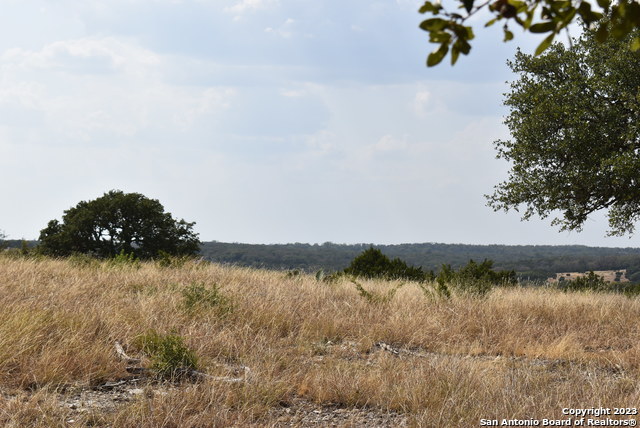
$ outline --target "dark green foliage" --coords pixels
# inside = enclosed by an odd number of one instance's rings
[[[0,231],[0,251],[5,249],[8,247],[8,243],[5,240],[7,236],[1,229]]]
[[[517,279],[515,271],[508,271],[504,270],[498,271],[493,270],[493,261],[486,259],[478,265],[474,260],[470,260],[468,264],[457,271],[457,277],[462,280],[466,279],[470,279],[488,282],[493,285],[512,286],[517,284]]]
[[[558,282],[558,288],[559,288],[565,291],[594,291],[598,292],[607,291],[611,291],[612,289],[611,285],[606,282],[603,277],[597,275],[591,270],[587,275],[578,277],[574,279],[561,281]]]
[[[635,283],[637,284],[626,284],[623,286],[619,288],[619,289],[622,293],[628,297],[635,297],[639,295],[640,295],[640,283]]]
[[[371,278],[398,279],[404,279],[414,281],[424,281],[432,279],[429,275],[422,271],[422,268],[410,266],[398,258],[391,260],[378,249],[371,247],[354,259],[349,266],[343,271],[356,277]]]
[[[620,40],[635,29],[640,28],[640,3],[636,0],[598,0],[594,2],[583,0],[577,2],[542,0],[516,1],[512,0],[492,0],[488,1],[470,0],[458,0],[445,5],[438,1],[427,1],[420,7],[419,12],[431,16],[420,24],[420,28],[429,33],[429,41],[439,46],[427,56],[427,66],[433,66],[439,63],[450,53],[451,64],[455,64],[460,54],[468,54],[472,48],[470,43],[474,38],[473,27],[467,24],[473,16],[479,16],[483,10],[488,19],[484,27],[490,26],[499,21],[503,22],[504,42],[512,40],[514,35],[509,26],[517,26],[526,32],[545,35],[534,53],[538,55],[550,46],[557,35],[577,21],[582,22],[586,27],[593,26],[599,42],[616,39]],[[629,40],[628,48],[632,50],[640,50],[640,35]]]
[[[612,283],[606,282],[604,278],[591,271],[587,275],[579,276],[573,279],[563,276],[559,277],[555,287],[566,292],[603,292],[620,293],[630,297],[634,297],[640,294],[640,284],[636,283],[624,283],[619,280],[623,272],[616,273],[616,277]]]
[[[510,130],[511,140],[495,142],[499,157],[511,163],[508,180],[498,185],[493,195],[488,196],[489,205],[496,210],[516,210],[525,206],[523,220],[536,215],[544,218],[560,213],[552,222],[563,230],[581,230],[589,215],[600,210],[608,210],[610,235],[622,235],[633,232],[635,223],[640,217],[640,100],[637,93],[640,86],[640,51],[632,52],[627,47],[628,40],[597,43],[598,33],[587,31],[569,48],[559,44],[552,45],[544,56],[535,57],[518,52],[510,67],[518,76],[504,102],[511,110],[505,121]],[[640,30],[636,29],[632,37],[640,37]]]
[[[170,213],[166,213],[160,202],[137,193],[125,193],[113,190],[94,200],[80,202],[76,206],[65,211],[62,223],[57,220],[51,220],[48,225],[40,234],[40,247],[45,254],[55,256],[67,256],[73,253],[82,253],[104,258],[112,258],[121,253],[132,254],[141,259],[149,259],[157,256],[161,251],[173,255],[184,255],[195,254],[199,248],[199,241],[192,229],[194,223],[173,219]]]
[[[145,334],[141,335],[136,338],[135,343],[151,360],[151,369],[154,370],[159,378],[174,380],[189,374],[194,370],[197,370],[197,358],[194,352],[185,345],[184,340],[181,336],[174,334],[161,335],[153,329]]]
[[[637,271],[640,283],[640,248],[600,248],[581,246],[540,246],[474,245],[424,243],[420,244],[376,245],[388,258],[399,258],[411,265],[422,267],[423,271],[438,270],[444,262],[456,269],[463,266],[471,259],[477,260],[490,259],[495,261],[496,270],[515,270],[523,281],[543,281],[559,272],[585,272],[591,270],[614,270],[627,269],[628,276]],[[300,270],[314,273],[322,268],[329,277],[331,272],[342,271],[356,257],[370,246],[370,244],[275,244],[267,245],[209,242],[203,242],[200,254],[208,260],[220,263],[227,263],[250,267],[283,270]]]
[[[287,278],[292,278],[299,277],[302,273],[299,269],[295,269],[287,272],[286,275]]]
[[[215,283],[208,287],[203,284],[197,283],[193,283],[182,290],[183,302],[184,308],[189,312],[194,312],[200,309],[215,308],[219,315],[225,315],[233,310],[233,306],[230,299],[221,292],[217,284]]]
[[[482,295],[486,294],[494,286],[512,286],[518,283],[515,271],[497,271],[493,270],[493,261],[485,259],[482,263],[478,264],[474,260],[470,260],[467,264],[456,271],[449,265],[443,265],[436,279],[441,294],[447,295],[450,293],[447,287],[448,283],[461,292]]]

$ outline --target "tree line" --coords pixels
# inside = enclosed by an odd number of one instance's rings
[[[297,269],[312,272],[319,270],[330,272],[340,271],[348,267],[353,259],[372,245],[392,259],[399,258],[412,266],[419,267],[426,271],[437,271],[445,263],[456,269],[463,267],[471,260],[493,260],[496,270],[515,270],[521,278],[532,280],[543,280],[560,272],[600,270],[616,270],[627,269],[627,276],[633,276],[632,281],[640,281],[640,248],[613,248],[578,246],[542,246],[478,245],[427,243],[388,245],[358,244],[339,244],[328,242],[321,244],[292,243],[288,244],[246,244],[211,241],[202,243],[199,254],[206,259],[214,262],[266,269],[293,270]]]

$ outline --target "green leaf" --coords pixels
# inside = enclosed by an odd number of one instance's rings
[[[539,55],[551,45],[554,39],[555,35],[556,34],[552,34],[545,38],[536,49],[535,53],[535,57]]]
[[[430,67],[434,66],[440,63],[449,50],[449,45],[447,44],[442,44],[438,49],[429,54],[428,58],[427,59],[427,66]]]
[[[640,50],[640,37],[636,37],[631,41],[630,45],[630,49],[635,52],[636,51]]]
[[[592,11],[590,3],[586,2],[582,2],[578,8],[578,12],[586,24],[600,20],[603,16],[601,13]]]
[[[485,24],[485,27],[487,27],[491,26],[500,19],[499,17],[497,18],[492,19]]]
[[[424,5],[420,7],[419,12],[423,14],[429,12],[436,14],[442,9],[442,6],[438,5],[436,5],[428,1],[424,3]]]
[[[470,40],[474,39],[475,35],[474,35],[472,27],[468,26],[469,27],[465,27],[467,35],[466,36],[466,40]]]
[[[526,2],[515,0],[509,0],[508,3],[513,6],[517,9],[519,10],[525,7],[526,7]]]
[[[607,22],[603,22],[599,27],[596,32],[595,37],[598,42],[602,43],[608,38],[609,32]]]
[[[514,38],[514,34],[509,30],[505,28],[504,31],[504,40],[502,41],[506,42],[511,40]]]
[[[430,33],[430,42],[443,44],[441,43],[449,43],[451,36],[452,35],[443,31],[438,31],[440,32],[434,32]]]
[[[554,31],[556,27],[556,23],[552,21],[546,21],[548,22],[543,22],[534,24],[529,27],[529,31],[533,33],[546,33],[552,31]]]
[[[464,6],[466,11],[469,13],[470,13],[473,7],[474,1],[475,0],[462,0]]]
[[[525,30],[529,29],[532,24],[532,23],[534,16],[535,9],[538,7],[535,4],[532,8],[526,11],[526,15],[527,17],[525,21],[521,24]]]
[[[471,48],[471,45],[465,40],[463,39],[459,39],[454,43],[453,48],[454,48],[458,51],[466,55],[470,52]]]
[[[443,19],[439,18],[432,18],[424,21],[419,25],[420,28],[428,32],[439,31],[448,26],[449,22]]]
[[[451,51],[451,65],[455,65],[458,59],[460,51],[456,45],[454,44]]]
[[[636,26],[640,26],[640,4],[636,2],[627,5],[626,15],[625,18],[635,23]]]
[[[620,40],[626,36],[631,30],[630,26],[628,25],[624,25],[627,23],[624,21],[620,21],[615,25],[614,25],[611,31],[611,36],[618,40]]]

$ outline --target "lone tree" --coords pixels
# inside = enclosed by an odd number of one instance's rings
[[[134,255],[142,259],[152,258],[163,252],[175,255],[189,255],[198,252],[200,243],[197,234],[192,231],[193,223],[173,219],[170,213],[166,213],[158,200],[150,199],[139,193],[125,193],[117,190],[113,190],[92,201],[82,201],[64,212],[62,224],[54,218],[40,234],[40,247],[45,254],[56,256],[67,256],[75,252],[83,253],[105,258],[112,257],[122,252]]]
[[[516,210],[524,204],[523,220],[537,214],[543,218],[560,213],[551,224],[562,226],[561,230],[580,230],[590,214],[599,210],[608,210],[609,235],[622,235],[633,232],[635,223],[640,216],[640,52],[631,52],[626,45],[628,39],[640,36],[640,30],[635,30],[626,40],[597,43],[595,31],[588,31],[568,49],[556,43],[543,56],[535,57],[519,52],[509,66],[518,76],[504,102],[511,110],[505,121],[511,133],[511,140],[495,142],[499,157],[512,162],[508,180],[496,186],[494,193],[488,197],[489,205],[496,210]]]

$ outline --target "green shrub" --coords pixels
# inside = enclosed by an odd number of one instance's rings
[[[451,297],[450,291],[446,283],[440,283],[436,281],[432,281],[428,283],[426,282],[418,282],[417,284],[425,296],[429,298],[435,298],[433,297],[443,298],[447,299]]]
[[[335,272],[328,275],[324,275],[321,280],[325,283],[328,284],[334,284],[338,282],[347,275],[342,271],[337,271],[339,272]]]
[[[398,279],[402,279],[421,282],[432,279],[432,273],[430,274],[423,272],[421,267],[408,266],[405,262],[398,258],[391,260],[378,249],[371,247],[352,260],[350,266],[343,270],[346,273],[356,277],[369,278],[379,278],[391,280]]]
[[[68,257],[68,261],[73,267],[82,268],[95,268],[100,266],[100,262],[95,258],[83,253],[74,253]]]
[[[134,253],[126,253],[125,250],[121,250],[121,252],[112,258],[108,260],[107,264],[111,267],[122,268],[132,268],[137,269],[141,267],[140,260],[136,257]]]
[[[565,280],[561,282],[558,282],[558,288],[564,291],[593,291],[598,292],[609,291],[613,291],[611,285],[606,282],[603,277],[596,274],[591,270],[587,275],[577,277],[572,280]]]
[[[293,278],[300,277],[302,274],[301,270],[297,269],[293,269],[286,272],[285,277],[288,278]]]
[[[393,298],[398,289],[405,283],[401,283],[394,287],[388,290],[387,294],[382,294],[371,291],[366,290],[362,285],[354,280],[350,281],[355,285],[358,292],[368,302],[372,304],[385,304],[390,302]]]
[[[173,255],[167,252],[160,250],[154,260],[159,267],[168,268],[179,268],[184,267],[186,263],[194,260],[194,256],[185,255],[179,256]]]
[[[215,308],[220,315],[224,315],[232,311],[233,306],[230,298],[222,294],[219,288],[215,283],[209,287],[199,283],[193,283],[182,289],[183,305],[188,312],[193,312],[199,309]]]
[[[621,285],[620,290],[625,296],[630,297],[634,297],[640,295],[640,284],[624,284],[626,285]]]
[[[20,243],[20,248],[0,248],[0,255],[12,259],[33,259],[37,260],[45,258],[45,257],[37,246],[31,246],[28,241],[23,239]]]
[[[174,334],[161,335],[154,330],[148,332],[137,337],[135,343],[143,353],[147,355],[151,361],[151,369],[155,371],[157,377],[164,379],[176,379],[189,374],[198,368],[197,358],[194,352],[185,345],[184,340],[181,336]]]
[[[493,271],[493,260],[485,259],[482,263],[478,264],[474,260],[470,260],[468,264],[456,271],[449,265],[443,265],[435,280],[441,289],[442,294],[447,295],[449,291],[446,287],[450,284],[459,291],[466,294],[484,295],[491,290],[492,286],[513,286],[517,284],[517,279],[515,271]]]

